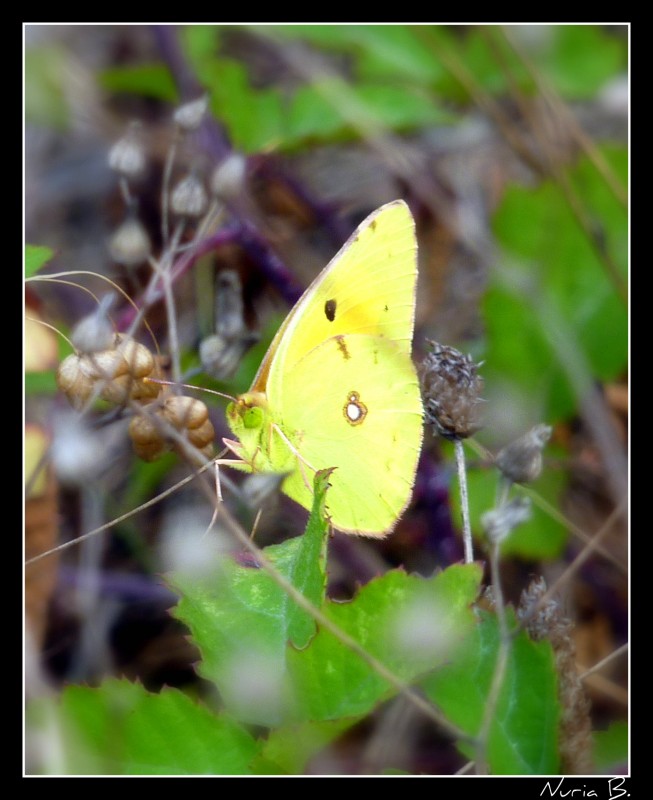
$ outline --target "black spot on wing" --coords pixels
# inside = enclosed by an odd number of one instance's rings
[[[331,322],[335,320],[336,310],[337,303],[335,299],[330,299],[325,302],[324,309],[326,318]]]

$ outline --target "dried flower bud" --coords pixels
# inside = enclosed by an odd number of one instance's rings
[[[196,130],[200,125],[208,107],[208,97],[206,94],[201,97],[193,101],[188,102],[178,108],[174,114],[174,120],[181,130],[188,132]]]
[[[140,134],[140,125],[133,123],[124,136],[113,145],[109,152],[109,165],[112,170],[127,178],[137,178],[145,169],[145,154],[142,146]]]
[[[208,203],[208,199],[207,194],[200,180],[196,176],[191,174],[179,182],[173,190],[171,198],[171,206],[174,212],[180,215],[194,218],[202,215],[206,210]]]
[[[108,316],[108,312],[115,299],[115,295],[109,294],[104,297],[96,309],[90,314],[82,319],[75,327],[71,335],[71,340],[77,351],[81,353],[93,353],[110,348],[113,344],[114,336],[113,327]]]
[[[541,603],[547,588],[543,578],[536,578],[522,595],[517,613],[518,618],[523,621],[530,636],[536,641],[549,640],[553,649],[558,677],[558,691],[561,713],[559,724],[559,747],[562,774],[589,774],[593,773],[592,752],[592,726],[590,716],[590,704],[577,670],[575,646],[572,623],[562,612],[559,602],[552,598]]]
[[[229,198],[239,194],[243,187],[245,181],[247,162],[245,156],[236,152],[231,152],[215,169],[211,181],[211,191],[219,198]]]
[[[139,265],[147,260],[151,251],[151,245],[149,237],[143,225],[134,217],[130,216],[120,225],[111,238],[109,244],[109,249],[112,257],[116,262],[129,267]]]
[[[496,456],[495,463],[505,477],[513,483],[528,483],[539,477],[542,469],[542,451],[551,436],[552,430],[550,426],[541,424],[534,427],[525,434],[504,447]]]
[[[215,334],[208,336],[200,342],[199,353],[203,368],[206,373],[220,379],[231,377],[236,371],[244,354],[259,338],[258,334],[251,332],[246,326],[241,280],[237,270],[227,269],[219,272],[216,283],[215,316]]]
[[[528,520],[531,515],[531,500],[526,497],[516,497],[498,508],[490,510],[482,515],[481,524],[488,539],[495,544],[502,542],[511,532],[514,528]]]
[[[434,432],[453,440],[466,438],[472,435],[480,428],[479,409],[482,399],[479,395],[483,388],[483,381],[477,373],[478,365],[455,349],[430,341],[434,351],[425,357],[419,369],[420,378],[427,422],[434,426]]]

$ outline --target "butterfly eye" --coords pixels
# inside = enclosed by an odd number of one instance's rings
[[[263,410],[259,407],[253,407],[247,409],[243,415],[243,423],[246,428],[251,429],[261,427],[263,420]]]

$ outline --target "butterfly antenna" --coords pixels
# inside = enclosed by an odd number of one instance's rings
[[[142,378],[143,382],[153,383],[164,386],[175,386],[192,390],[200,391],[225,398],[232,402],[236,402],[236,398],[228,394],[215,390],[204,387],[195,386],[195,385],[155,378],[148,377]]]

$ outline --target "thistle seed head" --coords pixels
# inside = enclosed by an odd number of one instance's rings
[[[479,411],[482,400],[480,394],[483,388],[483,379],[477,374],[479,366],[469,358],[453,348],[429,341],[434,351],[425,357],[419,369],[420,380],[425,410],[426,421],[433,426],[434,432],[452,440],[463,439],[472,435],[480,428]]]

